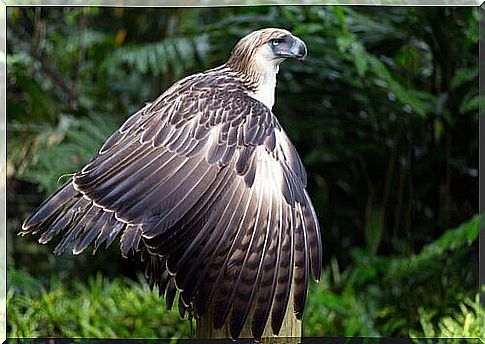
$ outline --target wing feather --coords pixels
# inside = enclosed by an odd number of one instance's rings
[[[77,255],[83,252],[95,239],[99,233],[99,229],[96,225],[99,219],[103,214],[102,210],[98,214],[98,218],[92,225],[84,234],[82,238],[78,240],[78,242],[74,245],[73,250],[73,254]]]
[[[101,225],[99,234],[95,241],[94,248],[95,252],[101,244],[106,243],[105,247],[109,247],[114,240],[122,229],[124,228],[126,224],[117,220],[114,213],[110,213],[106,212],[105,219]]]
[[[81,237],[79,237],[73,245],[72,253],[76,255],[82,253],[89,245],[95,238],[98,233],[98,228],[96,225],[98,221],[104,212],[98,207],[91,205],[90,213],[87,213],[80,221],[84,230],[83,233],[80,233]]]
[[[225,178],[221,178],[218,182],[220,185],[217,196],[219,196],[217,200],[210,206],[210,212],[207,212],[208,217],[202,217],[203,221],[197,220],[201,223],[196,227],[201,227],[193,241],[189,243],[188,247],[173,253],[168,261],[168,266],[170,271],[174,271],[181,272],[181,277],[187,277],[183,272],[182,267],[188,259],[190,267],[194,263],[192,259],[200,260],[201,258],[196,252],[194,257],[194,251],[197,252],[203,247],[207,247],[207,241],[214,230],[217,223],[220,219],[225,206],[228,199],[231,195],[229,187],[230,188],[234,182],[234,179]],[[179,285],[178,286],[183,289],[183,286]]]
[[[261,202],[262,206],[258,215],[254,230],[256,239],[252,241],[252,244],[247,254],[236,285],[235,290],[231,322],[231,334],[234,338],[238,337],[253,305],[253,301],[255,296],[256,288],[259,284],[261,277],[261,271],[264,260],[267,259],[266,254],[268,248],[268,244],[272,239],[272,234],[271,230],[273,226],[271,213],[273,206],[273,198],[271,194],[269,197],[269,205],[266,199]]]
[[[54,254],[59,254],[65,251],[80,234],[84,227],[84,221],[83,221],[86,217],[90,218],[92,213],[93,205],[92,207],[92,202],[85,198],[79,198],[72,208],[68,210],[67,214],[65,215],[70,221],[74,222],[74,225],[69,227],[69,229],[54,250]]]
[[[308,281],[308,257],[306,231],[303,216],[301,213],[301,206],[298,204],[296,214],[296,220],[294,250],[295,261],[293,290],[294,302],[294,310],[297,320],[302,318],[306,297]]]
[[[212,208],[211,206],[220,196],[226,183],[230,179],[225,179],[229,170],[224,170],[202,196],[199,200],[186,215],[177,222],[174,226],[167,230],[164,236],[160,236],[155,238],[157,242],[157,249],[164,254],[168,254],[178,250],[187,241],[192,239],[204,225],[212,212]],[[188,235],[189,232],[193,235]]]
[[[220,240],[218,247],[211,260],[211,263],[207,265],[207,277],[203,280],[195,298],[195,310],[198,315],[203,315],[207,310],[209,304],[213,297],[215,291],[218,286],[228,262],[229,254],[234,246],[238,245],[244,234],[243,230],[238,230],[242,221],[250,206],[254,189],[248,189],[240,185],[241,193],[240,206],[234,209],[229,223],[227,226],[228,230],[224,232],[223,240]]]
[[[30,217],[26,219],[22,226],[22,230],[25,234],[32,229],[40,226],[44,223],[49,222],[50,219],[61,211],[62,207],[69,203],[72,203],[73,198],[78,194],[71,183],[67,182],[64,186],[60,188],[57,192],[39,206],[39,207]]]
[[[239,192],[242,185],[242,181],[238,180],[231,198],[226,207],[211,236],[209,243],[203,247],[198,260],[196,255],[193,256],[193,264],[184,264],[190,269],[185,275],[181,284],[183,291],[182,296],[186,303],[190,302],[201,284],[206,276],[215,259],[217,254],[220,250],[222,244],[230,240],[234,235],[234,230],[235,226],[230,225],[236,221],[237,216],[237,212],[233,211],[242,201],[244,197],[244,192]],[[184,275],[184,270],[180,270],[183,277]]]
[[[256,339],[261,338],[265,328],[276,290],[279,267],[281,248],[283,236],[282,205],[281,197],[276,198],[276,203],[273,209],[273,219],[274,226],[272,227],[275,233],[273,235],[266,259],[264,261],[262,278],[258,287],[258,296],[255,307],[251,328]]]
[[[242,220],[238,228],[238,233],[242,233],[241,240],[236,242],[237,244],[232,247],[228,255],[227,264],[224,269],[214,301],[214,324],[215,328],[219,328],[223,326],[232,305],[236,283],[243,266],[246,255],[251,244],[254,240],[255,234],[254,226],[257,219],[257,214],[260,212],[262,203],[261,190],[257,190],[257,196],[250,198],[249,206],[246,211]]]
[[[44,233],[42,233],[38,241],[43,244],[48,242],[56,235],[66,228],[72,223],[76,213],[75,209],[83,202],[83,198],[77,197],[79,198],[73,198],[73,201],[68,203],[69,210],[61,213],[49,227]]]
[[[319,225],[315,211],[311,202],[308,194],[306,190],[304,190],[305,202],[303,209],[304,222],[305,226],[305,233],[307,236],[307,246],[308,244],[310,262],[312,277],[315,281],[319,281],[321,275],[322,263],[322,248],[321,235]]]
[[[281,328],[282,322],[285,315],[290,294],[291,285],[293,278],[294,252],[294,238],[293,229],[292,227],[293,223],[290,206],[285,206],[284,226],[285,230],[283,242],[281,250],[281,256],[277,281],[271,314],[271,324],[273,333],[278,334]]]

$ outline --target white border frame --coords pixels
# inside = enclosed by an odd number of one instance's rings
[[[6,77],[6,5],[2,0],[0,3],[0,87],[0,343],[4,342],[6,338],[6,277],[6,165]]]
[[[234,0],[0,0],[0,344],[6,340],[6,319],[7,315],[6,306],[6,283],[7,279],[6,266],[6,175],[7,171],[6,156],[6,38],[6,12],[8,6],[84,6],[129,7],[204,7],[227,6],[250,6],[273,5],[357,5],[390,6],[459,6],[480,7],[484,4],[485,0],[336,0],[244,0],[240,1]],[[484,264],[480,264],[485,259],[485,255],[480,255],[479,262],[481,267],[479,275],[480,284],[485,283],[485,278],[481,275],[485,270]],[[485,204],[480,203],[479,209],[483,212]],[[483,23],[481,23],[481,35],[483,35]],[[479,67],[481,72],[484,63],[482,62]],[[480,85],[482,95],[485,88]],[[482,103],[480,114],[484,112]],[[480,236],[485,243],[484,234]],[[485,297],[481,303],[485,306]],[[484,82],[481,77],[480,83]],[[480,194],[484,191],[480,189]]]

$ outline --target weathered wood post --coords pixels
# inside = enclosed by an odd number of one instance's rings
[[[301,342],[302,329],[300,320],[295,317],[293,309],[293,287],[291,290],[286,312],[279,335],[278,336],[274,336],[271,329],[271,315],[269,318],[267,323],[260,343],[281,343],[296,344]],[[196,320],[196,324],[195,339],[218,339],[231,338],[229,322],[229,317],[224,326],[219,329],[214,329],[213,325],[212,308],[206,315]],[[248,317],[240,335],[240,338],[252,338],[251,329],[251,317]]]

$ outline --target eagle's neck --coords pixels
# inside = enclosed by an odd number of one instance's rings
[[[229,67],[236,69],[241,76],[241,78],[247,86],[248,91],[248,95],[261,102],[267,106],[271,110],[274,104],[275,100],[276,77],[279,70],[279,61],[272,61],[270,62],[262,57],[258,56],[248,63],[242,64],[228,64]]]
[[[279,69],[278,65],[274,65],[270,64],[260,74],[254,91],[249,93],[250,96],[260,101],[264,104],[271,110],[274,104],[275,100],[276,77]]]

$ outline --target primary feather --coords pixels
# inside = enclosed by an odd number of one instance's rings
[[[306,173],[297,152],[272,112],[276,76],[280,63],[289,56],[301,58],[307,53],[303,43],[287,31],[279,29],[265,29],[251,33],[238,43],[227,63],[219,67],[184,78],[132,116],[110,137],[91,161],[56,193],[39,207],[23,224],[21,234],[42,233],[39,242],[47,244],[55,235],[63,234],[55,252],[60,253],[69,250],[78,255],[93,243],[96,250],[103,242],[110,246],[119,233],[123,257],[131,251],[140,251],[147,262],[147,277],[151,286],[158,285],[170,309],[178,290],[180,295],[179,311],[183,316],[187,307],[193,309],[198,316],[204,315],[213,303],[215,326],[220,327],[229,320],[232,337],[237,338],[245,322],[250,321],[254,337],[260,338],[271,314],[273,333],[278,334],[289,302],[293,302],[296,317],[302,318],[309,275],[318,280],[322,262],[320,232],[316,215],[306,190]],[[275,39],[284,46],[270,44]],[[295,296],[290,301],[290,288]]]

